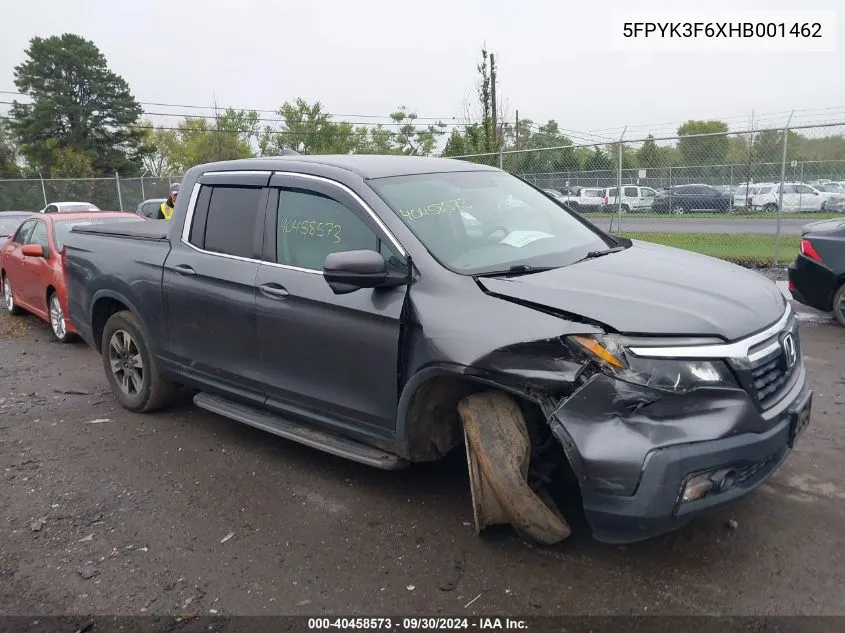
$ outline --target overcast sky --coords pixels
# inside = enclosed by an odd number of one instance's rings
[[[385,115],[403,103],[423,117],[462,117],[464,100],[472,93],[481,44],[497,54],[500,95],[507,101],[509,112],[541,122],[554,117],[562,128],[580,133],[582,139],[617,134],[628,124],[628,137],[669,133],[688,118],[721,118],[739,130],[747,126],[753,108],[762,124],[782,122],[793,107],[798,121],[845,120],[845,6],[839,7],[837,52],[798,53],[632,53],[613,50],[614,17],[623,12],[678,7],[678,0],[591,0],[429,0],[417,4],[384,0],[146,0],[138,3],[112,0],[4,0],[0,28],[0,90],[14,90],[13,67],[21,62],[29,38],[72,32],[93,40],[105,55],[112,69],[126,79],[138,101],[180,104],[212,104],[214,95],[222,106],[272,108],[297,97],[321,101],[327,110],[350,120],[365,120],[355,115]],[[842,0],[706,0],[686,0],[682,6],[708,9],[716,22],[724,9],[836,9]],[[151,111],[185,111],[146,106]]]

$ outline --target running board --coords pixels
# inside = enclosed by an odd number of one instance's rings
[[[396,470],[408,466],[408,462],[394,455],[349,439],[323,431],[311,426],[287,420],[275,414],[246,405],[234,402],[221,397],[200,392],[194,396],[193,401],[196,406],[208,411],[246,424],[273,434],[299,443],[321,451],[383,470]]]

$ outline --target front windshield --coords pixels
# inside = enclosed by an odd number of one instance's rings
[[[558,204],[514,176],[500,171],[474,171],[470,172],[449,172],[378,178],[367,182],[406,224],[432,255],[443,265],[457,273],[469,275],[508,270],[513,266],[556,267],[568,265],[582,258],[590,251],[602,251],[613,245],[577,219]]]
[[[114,223],[132,221],[145,221],[135,215],[127,217],[112,217],[94,218],[74,220],[63,220],[54,222],[54,239],[57,251],[61,251],[63,247],[65,239],[73,227],[94,224]]]

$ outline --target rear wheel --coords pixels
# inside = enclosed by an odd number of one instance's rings
[[[778,208],[777,204],[773,203],[768,203],[763,206],[762,210],[763,212],[772,213],[777,212]]]
[[[53,292],[49,294],[48,305],[51,329],[56,340],[62,343],[68,343],[73,339],[73,335],[68,333],[66,323],[66,319],[57,294]]]
[[[114,393],[120,404],[128,410],[139,412],[148,412],[160,408],[168,403],[175,390],[174,384],[161,375],[156,360],[146,343],[144,333],[135,316],[130,311],[121,311],[112,315],[105,325],[101,341],[102,359],[107,378]]]
[[[837,321],[843,326],[845,326],[845,283],[842,284],[834,295],[833,302],[833,314]]]
[[[2,278],[4,305],[8,313],[12,315],[18,315],[22,313],[22,311],[15,303],[12,285],[7,275],[4,274]]]

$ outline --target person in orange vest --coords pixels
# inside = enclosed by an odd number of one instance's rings
[[[163,219],[170,220],[174,209],[178,193],[180,189],[180,183],[173,183],[170,189],[169,196],[166,201],[161,204],[157,218],[158,219]]]

